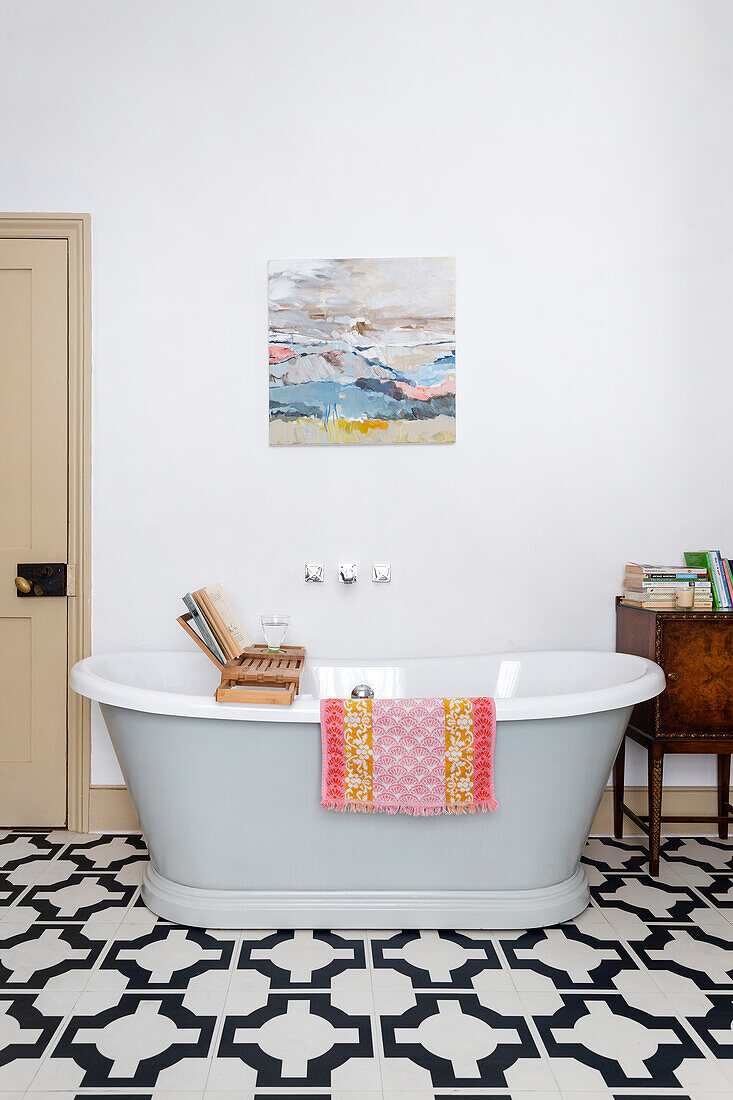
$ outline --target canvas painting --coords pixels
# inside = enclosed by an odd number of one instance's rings
[[[275,445],[405,443],[450,443],[455,441],[455,270],[453,258],[367,258],[271,262],[268,269],[269,311],[269,405],[270,443]]]

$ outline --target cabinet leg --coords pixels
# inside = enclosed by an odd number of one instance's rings
[[[626,738],[624,734],[613,768],[613,804],[614,836],[618,838],[623,838],[623,813],[621,806],[624,796],[625,750]]]
[[[726,807],[729,801],[730,791],[730,754],[718,754],[718,816],[722,816],[727,812]],[[719,839],[728,839],[729,826],[727,822],[726,823],[720,822],[718,826]]]
[[[663,751],[658,745],[654,745],[649,748],[648,761],[648,789],[649,811],[649,867],[651,876],[656,877],[659,873],[659,863],[661,819],[663,761]]]

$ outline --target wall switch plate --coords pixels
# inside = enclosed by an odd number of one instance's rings
[[[376,563],[373,565],[372,580],[375,583],[391,583],[391,565],[388,563]]]
[[[323,563],[305,563],[305,581],[309,583],[323,583],[324,579]]]

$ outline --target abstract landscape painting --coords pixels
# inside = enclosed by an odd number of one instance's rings
[[[269,313],[270,444],[450,443],[455,441],[455,275],[453,258],[368,258],[270,262],[268,269]]]

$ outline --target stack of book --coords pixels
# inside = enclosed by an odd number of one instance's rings
[[[190,623],[204,644],[217,659],[223,664],[240,656],[244,649],[251,645],[251,641],[239,622],[220,583],[185,594],[182,599],[191,615]]]
[[[653,610],[675,610],[677,607],[678,591],[693,588],[693,610],[713,610],[713,591],[707,568],[699,565],[675,566],[660,566],[628,562],[625,571],[623,593],[623,602],[632,606]]]

